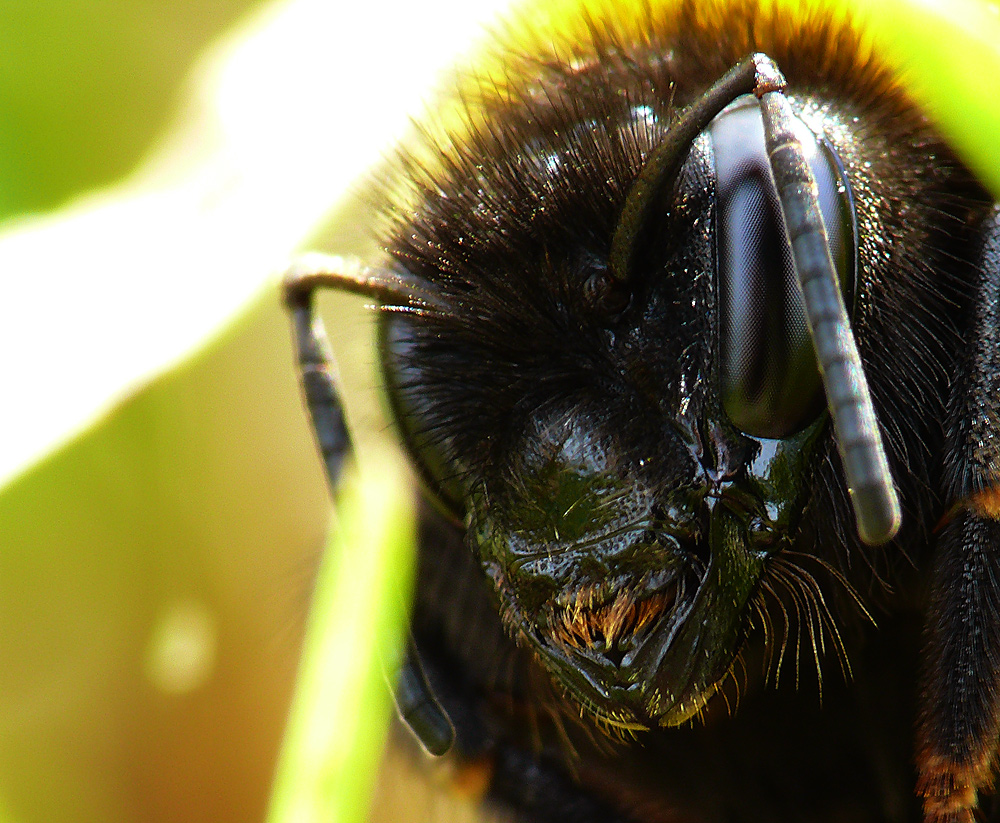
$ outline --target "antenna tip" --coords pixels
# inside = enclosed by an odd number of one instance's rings
[[[859,535],[862,541],[868,545],[877,546],[889,542],[898,532],[902,519],[900,506],[896,492],[892,485],[875,484],[856,488],[851,490],[852,501],[856,516]]]

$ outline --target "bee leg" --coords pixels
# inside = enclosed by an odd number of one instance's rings
[[[971,346],[953,390],[948,418],[945,478],[947,498],[955,502],[939,537],[933,573],[917,742],[918,792],[923,798],[925,823],[972,823],[979,789],[991,786],[1000,730],[1000,435],[1000,208],[995,208],[987,223],[980,259],[981,278],[974,299]]]
[[[371,272],[353,260],[312,255],[291,266],[284,279],[284,299],[291,316],[298,371],[309,416],[321,454],[327,479],[332,491],[336,492],[344,462],[352,456],[353,449],[336,386],[335,373],[322,322],[313,306],[313,295],[318,288],[331,287],[380,296],[379,284],[367,289],[369,283],[381,283]],[[411,636],[396,678],[395,700],[400,716],[426,750],[435,755],[446,754],[454,739],[454,729],[448,716],[435,697],[423,671],[416,647]]]

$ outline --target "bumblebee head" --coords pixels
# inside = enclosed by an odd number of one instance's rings
[[[781,91],[785,82],[768,58],[754,54],[678,114],[627,99],[599,122],[572,108],[538,137],[539,111],[526,113],[536,132],[495,134],[488,167],[472,153],[454,162],[451,180],[415,222],[397,258],[416,287],[383,313],[383,359],[390,399],[410,450],[441,503],[466,526],[470,545],[495,588],[510,632],[529,645],[563,690],[611,727],[633,729],[681,723],[700,710],[730,669],[743,641],[752,604],[770,557],[791,544],[807,499],[807,465],[831,417],[865,540],[890,540],[900,518],[845,306],[853,289],[855,230],[849,187],[835,152],[794,115]]]

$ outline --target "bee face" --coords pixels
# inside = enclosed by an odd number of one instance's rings
[[[627,283],[614,278],[611,252],[630,188],[676,123],[684,86],[701,91],[713,80],[699,43],[686,40],[695,22],[649,18],[651,39],[629,44],[610,29],[594,37],[588,56],[542,68],[542,80],[515,81],[468,116],[469,133],[451,137],[437,169],[408,179],[413,200],[388,243],[395,264],[435,288],[448,308],[432,315],[389,314],[383,329],[383,360],[393,405],[409,444],[431,483],[465,525],[469,545],[494,589],[510,634],[533,650],[561,689],[603,723],[626,730],[676,724],[697,713],[730,670],[759,599],[768,558],[778,547],[795,548],[816,468],[831,450],[823,393],[764,144],[764,131],[757,101],[741,98],[716,117],[687,148],[679,174],[654,195]],[[797,128],[809,150],[844,297],[854,292],[856,220],[851,185],[837,146],[857,164],[852,117],[857,99],[832,105],[823,79],[810,74],[799,90]],[[744,40],[727,45],[735,56],[757,44]]]
[[[802,483],[779,483],[775,471],[801,477],[822,428],[822,393],[785,242],[767,167],[759,111],[739,100],[696,141],[672,190],[656,213],[657,229],[626,289],[610,281],[608,256],[624,190],[672,122],[669,110],[658,127],[651,105],[623,106],[618,119],[602,121],[574,109],[549,145],[540,148],[532,133],[510,144],[497,174],[523,164],[540,170],[538,210],[552,211],[537,239],[507,256],[505,235],[480,226],[462,262],[435,280],[461,309],[432,318],[391,317],[384,330],[385,367],[394,404],[418,456],[466,522],[470,546],[494,585],[510,631],[533,648],[561,687],[608,725],[630,730],[681,723],[700,709],[729,669],[743,637],[746,610],[769,553],[788,539],[804,505]],[[580,238],[577,218],[580,153],[590,150],[597,165],[613,145],[620,155],[601,177],[620,176],[601,223],[591,217],[587,238]],[[834,195],[830,230],[844,233],[853,226]],[[813,140],[815,156],[830,191],[835,169]],[[469,200],[476,195],[459,189],[446,199]],[[434,213],[428,224],[439,232],[442,215]],[[508,202],[504,220],[521,221]],[[492,186],[511,187],[516,181],[500,177]]]
[[[711,819],[709,796],[743,777],[738,768],[702,780],[701,805],[687,784],[651,790],[643,774],[698,747],[674,727],[706,712],[743,658],[764,657],[763,673],[742,687],[752,696],[793,657],[803,650],[820,666],[824,645],[849,669],[840,626],[853,626],[875,601],[891,612],[890,587],[922,587],[896,556],[927,572],[941,515],[968,506],[993,519],[974,492],[995,488],[991,468],[970,480],[977,447],[965,450],[967,390],[985,396],[964,351],[990,264],[993,204],[909,102],[866,45],[857,23],[817,2],[794,8],[745,0],[679,1],[618,9],[612,3],[570,7],[559,20],[528,10],[535,34],[507,34],[484,68],[403,153],[386,198],[388,272],[371,291],[381,298],[381,356],[387,394],[402,437],[440,514],[427,513],[413,636],[446,711],[466,718],[456,731],[460,754],[496,757],[499,787],[515,779],[510,752],[540,758],[549,781],[625,815],[648,807]],[[782,192],[767,104],[735,93],[678,141],[720,77],[754,51],[772,56],[788,78],[789,130],[807,168],[832,294],[849,323],[815,307],[788,195]],[[862,444],[878,435],[906,517],[888,554],[863,533],[870,461]],[[926,751],[950,750],[985,708],[957,709],[947,664],[930,663],[924,719]],[[982,784],[989,769],[921,753],[921,786],[930,810],[948,780]],[[645,765],[632,753],[609,756],[593,736],[601,728],[619,737],[648,732]],[[944,554],[980,549],[986,538],[948,537]],[[861,355],[856,370],[829,347],[846,336]],[[878,785],[864,801],[873,810],[907,778],[905,764],[891,789]],[[990,761],[997,723],[974,735]],[[873,412],[845,425],[837,414],[868,402]],[[946,640],[933,640],[931,658],[955,661]],[[500,797],[529,815],[542,813],[499,788]],[[934,633],[959,612],[938,604]],[[563,727],[567,716],[584,728],[582,743]],[[790,774],[800,767],[792,750],[781,754]],[[858,765],[859,785],[882,781]],[[579,767],[596,780],[574,782]]]

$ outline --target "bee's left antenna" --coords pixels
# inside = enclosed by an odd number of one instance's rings
[[[901,512],[868,386],[830,252],[829,241],[819,203],[817,184],[794,128],[794,115],[784,92],[784,79],[765,55],[754,56],[770,64],[780,81],[774,87],[755,90],[762,110],[766,145],[796,271],[800,282],[807,323],[812,337],[861,540],[871,545],[885,544],[895,536],[901,524]]]
[[[308,254],[291,266],[283,279],[284,301],[291,315],[298,370],[308,413],[320,450],[326,475],[332,491],[336,491],[345,461],[352,458],[353,448],[336,385],[335,373],[322,322],[314,310],[313,295],[317,288],[331,288],[360,293],[398,305],[434,308],[435,294],[403,277],[371,270],[355,259]],[[454,727],[447,713],[436,698],[423,670],[413,638],[409,636],[404,657],[395,678],[394,697],[399,714],[424,748],[433,755],[443,755],[452,747],[455,735]]]
[[[676,179],[695,139],[723,109],[741,95],[753,93],[760,101],[767,149],[796,269],[802,289],[807,323],[812,337],[861,540],[874,546],[892,540],[900,527],[901,513],[867,383],[839,285],[820,208],[816,183],[793,127],[794,117],[784,91],[787,81],[769,56],[757,53],[741,61],[684,111],[648,157],[628,193],[612,239],[609,261],[612,277],[621,284],[629,282],[645,233],[650,230],[660,197]]]
[[[658,196],[674,181],[690,151],[692,143],[720,112],[739,96],[752,93],[769,82],[770,78],[762,75],[762,70],[770,67],[757,59],[760,55],[754,55],[745,59],[731,69],[683,112],[679,119],[670,126],[663,139],[649,155],[628,193],[612,239],[610,255],[610,268],[612,276],[619,282],[626,282],[632,273],[635,255],[641,244],[642,235],[651,223],[651,217],[658,201]]]

